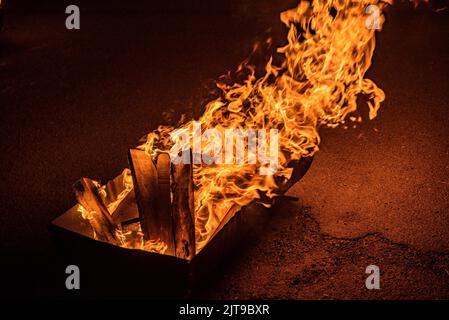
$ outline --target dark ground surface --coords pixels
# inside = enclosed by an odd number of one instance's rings
[[[64,28],[64,5],[44,7],[36,14],[31,6],[28,13],[9,12],[0,36],[1,182],[0,244],[4,271],[3,294],[7,296],[58,296],[65,289],[54,274],[63,272],[52,267],[57,256],[48,239],[47,224],[75,203],[70,185],[83,175],[106,182],[127,166],[126,151],[140,137],[171,117],[199,111],[212,79],[234,68],[250,51],[253,43],[269,25],[282,31],[275,14],[288,6],[284,0],[250,5],[255,9],[250,15],[243,4],[231,16],[226,5],[215,10],[221,14],[207,15],[207,5],[191,15],[192,9],[170,10],[169,14],[140,4],[126,11],[118,4],[111,9],[82,3],[81,31],[71,32]],[[377,119],[350,130],[336,129],[323,132],[323,142],[310,171],[289,193],[301,198],[300,203],[282,202],[270,211],[273,217],[262,235],[236,258],[229,262],[198,296],[205,298],[290,298],[297,299],[336,298],[342,299],[449,298],[449,48],[449,17],[447,12],[390,10],[384,30],[379,36],[374,61],[369,76],[386,92],[387,98]],[[365,267],[371,264],[379,265],[381,272],[381,290],[369,291],[365,289]]]

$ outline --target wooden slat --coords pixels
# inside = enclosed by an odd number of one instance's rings
[[[164,242],[168,247],[165,253],[169,255],[174,255],[174,246],[171,217],[171,212],[163,209],[164,206],[170,206],[170,194],[168,189],[168,200],[164,190],[160,191],[159,180],[159,175],[158,168],[155,166],[151,157],[141,150],[135,149],[129,150],[129,162],[134,184],[134,188],[142,231],[144,235],[145,240],[159,240]]]
[[[161,239],[167,244],[168,248],[165,253],[166,254],[175,255],[175,244],[173,230],[173,226],[171,206],[170,172],[170,156],[166,153],[162,153],[158,155],[156,164],[157,174],[158,195],[157,196],[156,207],[161,225],[161,232],[162,236]]]
[[[93,182],[93,181],[87,178],[82,178],[73,185],[74,192],[78,201],[84,208],[86,210],[90,212],[90,223],[94,230],[99,240],[105,241],[114,244],[119,244],[115,235],[116,227],[108,210],[99,196],[97,188]]]
[[[196,250],[195,242],[194,211],[193,173],[191,164],[181,164],[172,164],[173,206],[173,222],[175,238],[175,248],[177,257],[190,260],[195,256]]]

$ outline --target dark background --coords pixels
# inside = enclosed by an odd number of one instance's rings
[[[216,78],[237,66],[250,52],[254,41],[265,38],[268,27],[279,44],[285,37],[285,31],[278,20],[279,12],[294,5],[296,1],[132,1],[17,1],[7,3],[4,29],[0,32],[1,180],[0,236],[3,295],[7,297],[59,297],[65,293],[64,285],[59,280],[64,271],[54,267],[58,254],[52,247],[47,230],[48,223],[76,203],[71,188],[73,182],[84,176],[107,182],[127,166],[126,150],[146,133],[165,123],[174,123],[182,113],[199,114]],[[225,267],[199,296],[207,298],[449,298],[449,128],[449,18],[447,9],[439,12],[423,6],[417,9],[397,5],[388,10],[385,30],[378,35],[378,43],[369,76],[386,92],[387,98],[377,119],[350,130],[323,130],[323,144],[308,175],[290,191],[302,199],[297,203],[281,203],[272,210],[273,220],[258,240]],[[381,291],[369,291],[364,288],[365,269],[368,264],[379,264],[382,274]],[[81,10],[81,31],[65,30],[65,6],[77,3]],[[446,6],[440,1],[437,8]]]

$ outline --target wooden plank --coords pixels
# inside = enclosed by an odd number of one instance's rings
[[[156,165],[157,173],[157,189],[158,187],[156,206],[161,227],[162,240],[166,243],[168,247],[165,253],[171,255],[175,255],[175,244],[173,230],[173,226],[171,206],[170,172],[170,167],[171,163],[169,154],[165,153],[158,154]]]
[[[196,255],[194,216],[194,203],[193,180],[192,164],[179,164],[172,164],[173,206],[173,223],[175,239],[175,244],[176,256],[185,259],[190,260]]]
[[[99,240],[105,241],[114,244],[119,244],[115,234],[116,227],[108,210],[99,196],[97,188],[93,182],[93,181],[87,178],[82,178],[73,185],[74,192],[78,201],[84,208],[86,210],[90,212],[90,217],[89,221],[95,232]]]
[[[149,240],[153,237],[158,237],[160,226],[157,220],[157,213],[155,209],[155,203],[157,195],[157,172],[152,160],[151,157],[141,150],[131,149],[128,154],[128,158],[133,181],[135,195],[138,208],[141,227],[145,240]]]
[[[165,253],[169,255],[174,255],[174,246],[171,217],[171,212],[163,209],[164,206],[170,206],[170,194],[168,189],[168,200],[166,195],[163,190],[161,191],[159,187],[159,175],[158,168],[155,166],[151,157],[141,150],[135,149],[130,149],[128,158],[134,185],[134,191],[136,198],[141,226],[145,240],[159,240],[164,242],[168,247]]]

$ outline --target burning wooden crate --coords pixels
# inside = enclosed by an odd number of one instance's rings
[[[74,192],[80,205],[74,207],[53,221],[49,227],[54,242],[65,256],[68,263],[77,264],[83,269],[85,288],[92,295],[131,297],[183,297],[193,288],[201,285],[208,276],[219,267],[225,257],[232,255],[232,250],[244,240],[245,235],[250,234],[254,226],[269,217],[264,207],[255,202],[243,207],[233,205],[226,213],[203,248],[198,251],[195,236],[194,187],[192,164],[172,164],[169,155],[164,153],[159,154],[155,160],[143,151],[138,149],[131,149],[128,155],[130,168],[102,188],[92,180],[84,178],[74,184]],[[278,187],[277,194],[282,195],[306,173],[313,158],[304,158],[291,163],[293,173],[290,179]],[[123,234],[132,232],[139,233],[145,250],[131,248],[139,246],[123,243]]]

